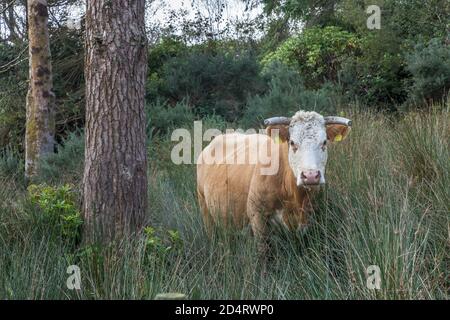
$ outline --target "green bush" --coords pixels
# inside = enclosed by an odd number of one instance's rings
[[[369,108],[379,108],[395,110],[395,105],[404,102],[407,96],[407,92],[402,82],[409,76],[405,69],[405,60],[402,51],[402,40],[395,35],[387,31],[381,30],[380,32],[368,34],[361,38],[360,43],[360,54],[349,57],[342,63],[341,69],[338,74],[339,81],[348,100],[356,100],[361,102]]]
[[[188,49],[185,44],[174,37],[163,37],[160,42],[149,49],[148,60],[148,66],[149,74],[151,74],[159,71],[166,62],[172,58],[182,55],[186,53]]]
[[[213,114],[211,115],[205,115],[207,116],[201,118],[203,131],[204,130],[211,129],[217,129],[223,132],[227,129],[227,128],[232,127],[232,123],[226,122],[223,117]]]
[[[144,230],[146,245],[147,250],[151,253],[161,254],[163,255],[169,252],[179,250],[183,247],[183,242],[178,231],[169,229],[164,231],[160,228],[156,228],[151,226],[146,226]]]
[[[422,38],[429,39],[433,37],[445,37],[448,32],[448,22],[450,18],[450,7],[447,0],[408,0],[406,1],[392,0],[359,1],[349,0],[339,0],[339,8],[337,14],[340,20],[350,28],[357,30],[357,34],[364,34],[385,31],[395,33],[398,38],[400,43],[407,39],[416,41]],[[371,30],[366,27],[368,14],[366,13],[367,7],[372,4],[380,6],[381,10],[381,30]]]
[[[159,75],[153,79],[158,87],[158,95],[163,99],[167,99],[170,104],[174,104],[187,98],[190,104],[194,106],[193,110],[195,114],[202,116],[213,114],[219,115],[230,121],[238,119],[242,112],[247,96],[260,92],[264,89],[264,83],[260,77],[260,67],[255,57],[249,52],[203,52],[195,49],[190,55],[175,57],[164,64]]]
[[[164,65],[173,58],[185,55],[189,52],[189,48],[181,41],[174,37],[165,37],[160,40],[160,42],[154,45],[149,49],[148,60],[148,78],[146,86],[146,97],[148,101],[153,101],[159,98],[160,90],[164,82],[161,78],[161,70]]]
[[[439,102],[446,97],[450,88],[450,46],[443,44],[440,39],[433,39],[427,44],[421,43],[416,45],[413,52],[407,55],[407,69],[412,75],[412,85],[409,90],[409,96],[411,100],[417,103],[425,101],[429,102],[434,101]]]
[[[353,54],[358,50],[359,42],[357,36],[338,27],[330,26],[323,28],[317,27],[306,29],[300,34],[289,39],[282,44],[279,48],[265,56],[262,60],[262,64],[267,66],[274,61],[279,61],[293,68],[299,72],[305,80],[305,85],[309,88],[319,88],[324,82],[337,80],[337,76],[341,63],[349,56]]]
[[[70,243],[74,243],[79,237],[80,228],[82,224],[82,219],[76,203],[76,194],[73,187],[68,184],[60,187],[55,187],[44,184],[37,185],[32,183],[28,188],[28,192],[31,203],[37,205],[42,212],[42,217],[45,223],[57,228],[61,237]]]
[[[194,120],[194,115],[189,104],[188,105],[187,100],[183,100],[172,106],[159,100],[146,106],[147,120],[147,132],[149,136],[156,134],[163,134],[169,132],[171,129],[185,127],[183,128],[191,127]]]
[[[265,69],[265,76],[269,81],[269,89],[267,93],[263,95],[257,95],[249,98],[245,112],[240,122],[245,127],[254,127],[262,124],[264,118],[272,116],[288,116],[293,114],[299,110],[313,110],[325,114],[331,114],[336,112],[339,94],[336,87],[328,83],[316,90],[306,89],[304,85],[303,80],[297,72],[278,62],[274,62]]]

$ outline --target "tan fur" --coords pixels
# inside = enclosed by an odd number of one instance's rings
[[[299,226],[307,225],[307,213],[310,209],[310,198],[307,190],[296,187],[296,180],[288,162],[288,144],[284,136],[281,141],[281,145],[277,145],[268,135],[258,134],[249,135],[239,134],[230,134],[217,137],[203,150],[202,154],[216,148],[223,148],[235,138],[239,147],[226,156],[236,156],[238,152],[257,153],[254,147],[256,143],[249,144],[249,141],[268,144],[272,161],[279,160],[279,169],[276,175],[262,175],[260,169],[265,166],[259,163],[255,164],[201,164],[197,164],[197,186],[198,198],[206,227],[210,230],[214,222],[227,223],[227,218],[231,217],[236,227],[242,227],[250,223],[252,229],[255,235],[264,240],[267,236],[267,222],[275,215],[277,210],[283,209],[283,215],[282,219],[291,230],[297,230]],[[274,148],[280,146],[279,159],[273,159]]]

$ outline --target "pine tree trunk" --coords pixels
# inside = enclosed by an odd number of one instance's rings
[[[32,179],[35,175],[39,173],[39,160],[46,154],[53,152],[55,142],[54,138],[55,124],[54,116],[55,110],[55,102],[53,88],[51,61],[48,27],[48,21],[47,0],[28,0],[28,16],[29,26],[28,30],[29,44],[29,86],[26,104],[26,126],[25,149],[25,175],[27,179]]]
[[[86,136],[85,165],[83,182],[84,186],[84,242],[108,242],[116,238],[128,235],[140,229],[144,223],[147,204],[147,168],[144,102],[147,65],[147,52],[144,19],[145,0],[123,1],[97,0],[87,2],[86,25],[86,49],[85,68],[86,90]]]

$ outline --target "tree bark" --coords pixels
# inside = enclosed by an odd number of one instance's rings
[[[39,162],[43,156],[54,151],[55,113],[55,97],[53,91],[53,86],[51,60],[48,27],[48,21],[47,0],[28,0],[28,15],[29,27],[28,31],[29,43],[29,86],[26,104],[26,126],[25,149],[25,175],[27,179],[31,179],[39,173]]]
[[[85,68],[86,90],[86,137],[85,164],[83,181],[84,195],[83,211],[84,215],[84,242],[109,242],[119,237],[131,234],[141,228],[144,223],[147,204],[147,164],[144,103],[147,66],[147,45],[144,20],[145,0],[125,0],[121,1],[98,0],[87,1],[86,22],[86,47]]]

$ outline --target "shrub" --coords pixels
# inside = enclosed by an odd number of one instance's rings
[[[186,99],[181,101],[172,106],[165,102],[158,100],[156,102],[146,105],[147,121],[147,131],[148,135],[167,133],[171,129],[181,127],[191,127],[194,120],[194,115]]]
[[[231,124],[226,122],[222,117],[218,115],[212,114],[213,115],[208,115],[204,117],[201,119],[202,123],[202,127],[204,131],[208,129],[217,129],[223,132],[227,129],[227,127],[231,126]]]
[[[391,110],[395,109],[394,105],[405,101],[407,94],[402,82],[408,75],[405,69],[405,62],[401,47],[402,41],[397,36],[386,31],[381,30],[380,32],[367,34],[360,41],[360,54],[349,57],[342,63],[342,67],[338,74],[339,81],[344,91],[346,97],[350,100],[357,100],[371,108],[378,107]]]
[[[155,228],[151,226],[146,226],[144,230],[146,241],[146,249],[152,253],[160,254],[163,255],[169,252],[178,250],[182,248],[183,242],[178,231],[169,229],[164,231],[160,228]]]
[[[321,84],[327,81],[336,81],[338,71],[343,60],[348,56],[353,54],[358,49],[359,43],[357,37],[353,34],[343,30],[338,27],[330,26],[331,27],[319,28],[315,27],[313,28],[305,29],[302,33],[287,40],[276,50],[268,54],[263,58],[262,63],[267,66],[274,61],[279,61],[297,70],[305,78],[305,85],[309,88],[319,88]]]
[[[310,90],[305,88],[303,81],[297,72],[279,63],[275,62],[266,68],[265,75],[269,79],[269,91],[264,95],[257,95],[248,99],[246,110],[243,117],[240,122],[244,127],[252,127],[257,126],[262,123],[263,119],[272,116],[286,115],[291,115],[300,110],[313,110],[322,113],[330,114],[336,112],[336,107],[338,94],[336,89],[332,84],[327,84],[316,90]]]
[[[73,187],[68,184],[60,187],[55,187],[44,184],[37,185],[32,183],[28,188],[28,192],[31,203],[37,205],[40,209],[45,223],[53,227],[56,227],[61,237],[71,244],[79,238],[79,230],[82,224],[81,216],[76,204],[76,194]]]
[[[185,54],[187,50],[187,48],[185,44],[177,39],[172,37],[163,37],[159,43],[150,48],[148,58],[148,62],[149,74],[156,72],[158,72],[165,63],[172,58],[178,56]]]
[[[411,100],[415,102],[430,101],[435,101],[440,102],[447,94],[450,87],[450,46],[443,44],[441,40],[434,38],[428,44],[421,43],[416,45],[413,52],[407,55],[407,69],[412,75],[412,85],[409,90],[409,96]]]
[[[173,37],[164,37],[156,44],[150,48],[148,56],[148,78],[146,86],[146,92],[147,100],[152,101],[158,99],[160,89],[163,85],[163,79],[160,78],[161,70],[165,63],[178,56],[187,55],[188,49],[184,43]]]
[[[264,89],[264,83],[259,75],[260,67],[255,57],[249,52],[228,52],[206,53],[195,51],[186,56],[176,57],[170,60],[163,66],[160,74],[154,79],[159,87],[158,94],[162,98],[167,99],[170,104],[174,104],[188,98],[190,103],[194,106],[193,110],[195,114],[202,116],[210,114],[216,114],[222,116],[228,121],[236,120],[241,114],[248,95],[260,92]]]

